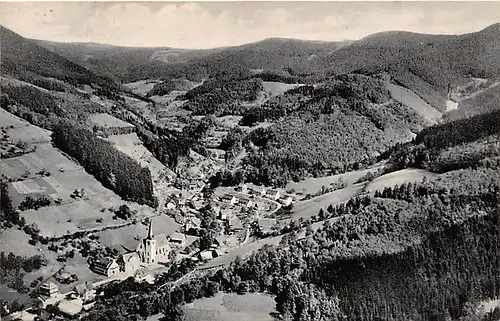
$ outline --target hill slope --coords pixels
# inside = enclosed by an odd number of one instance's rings
[[[272,38],[254,43],[239,46],[204,50],[173,49],[168,47],[150,48],[132,48],[80,43],[74,44],[68,44],[44,41],[38,41],[39,44],[86,66],[97,73],[111,75],[115,78],[127,82],[150,78],[173,78],[186,77],[191,80],[197,81],[217,72],[247,69],[267,69],[275,71],[279,71],[290,68],[295,69],[300,65],[319,56],[325,55],[344,44],[332,42],[306,41],[291,39]]]
[[[90,84],[95,83],[103,85],[111,85],[110,81],[96,75],[92,72],[81,66],[55,53],[50,51],[31,40],[25,38],[0,25],[0,31],[1,51],[2,57],[1,62],[2,74],[7,74],[25,81],[30,81],[42,77],[46,77],[55,78],[75,85],[80,84]]]
[[[478,32],[461,35],[428,35],[405,32],[387,32],[375,34],[367,37],[334,51],[332,54],[317,61],[315,66],[320,69],[325,68],[332,74],[341,74],[357,71],[367,74],[388,71],[391,75],[399,77],[404,86],[416,92],[430,104],[439,109],[444,109],[445,104],[442,97],[440,102],[427,96],[446,95],[450,87],[457,86],[469,76],[488,78],[498,78],[500,74],[500,24],[495,24]],[[413,81],[408,80],[405,75],[417,76],[423,84],[418,85]],[[424,89],[425,84],[432,88]]]

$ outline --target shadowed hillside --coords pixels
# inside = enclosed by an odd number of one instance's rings
[[[26,39],[10,30],[0,26],[1,54],[1,60],[2,74],[7,74],[25,81],[29,81],[41,77],[50,77],[65,81],[73,85],[97,83],[103,85],[110,85],[111,82],[102,77],[98,77],[94,73],[79,65],[55,53],[50,51],[31,40]]]

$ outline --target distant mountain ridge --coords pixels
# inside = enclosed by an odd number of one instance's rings
[[[92,43],[60,43],[41,40],[34,40],[40,45],[67,58],[79,63],[99,74],[105,74],[123,82],[128,82],[150,78],[172,78],[185,76],[194,80],[199,80],[223,69],[228,70],[245,68],[250,69],[267,69],[281,71],[288,68],[293,68],[314,57],[326,55],[346,43],[342,43],[278,38],[269,38],[258,42],[231,47],[225,47],[210,49],[179,49],[168,47],[144,48],[122,47],[96,44]]]
[[[8,74],[16,77],[22,80],[27,80],[39,77],[43,77],[54,78],[74,84],[86,84],[97,83],[111,85],[110,81],[104,78],[99,76],[71,60],[61,56],[39,45],[35,42],[25,38],[0,25],[1,55],[1,62],[2,74]]]
[[[197,82],[221,74],[243,75],[247,72],[265,72],[309,83],[321,82],[328,76],[352,73],[371,75],[383,72],[388,73],[394,82],[413,91],[428,103],[442,112],[446,111],[446,100],[449,89],[463,84],[470,77],[500,79],[500,22],[477,32],[460,35],[431,35],[402,31],[390,31],[373,34],[356,41],[330,42],[277,38],[271,38],[239,46],[208,49],[177,49],[169,47],[141,48],[123,47],[92,43],[60,43],[48,41],[26,39],[2,27],[2,46],[4,50],[2,64],[5,73],[18,73],[25,70],[60,79],[67,78],[74,82],[88,82],[90,78],[95,82],[102,78],[110,78],[117,83],[124,83],[146,79],[169,79],[184,78]],[[36,59],[37,55],[45,59]]]

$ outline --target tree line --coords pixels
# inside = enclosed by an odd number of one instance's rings
[[[428,169],[438,173],[465,168],[476,168],[484,166],[496,167],[499,162],[495,160],[500,156],[500,151],[497,144],[500,131],[500,111],[492,112],[429,127],[422,130],[412,142],[394,146],[388,153],[391,162],[398,168],[415,167]]]
[[[93,135],[93,133],[73,122],[61,121],[54,129],[52,136],[54,144],[60,149],[76,159],[85,169],[106,187],[114,191],[124,199],[152,206],[156,206],[157,201],[153,194],[153,188],[151,175],[149,169],[141,166],[134,160],[128,156],[117,150],[108,142]]]

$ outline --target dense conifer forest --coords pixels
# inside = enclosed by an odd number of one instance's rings
[[[75,123],[62,121],[54,129],[52,136],[54,144],[60,149],[76,159],[83,167],[106,187],[111,189],[125,199],[152,206],[156,206],[156,200],[153,194],[153,188],[151,176],[149,169],[142,167],[133,159],[117,150],[108,142],[93,135],[93,133]]]

